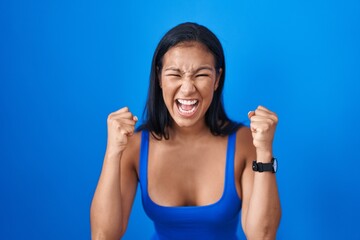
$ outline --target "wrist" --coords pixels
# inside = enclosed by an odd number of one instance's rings
[[[111,148],[107,148],[105,154],[105,158],[111,161],[117,160],[121,160],[120,159],[122,155],[123,150],[116,148],[115,149]]]
[[[256,158],[257,162],[270,163],[273,157],[273,155],[272,150],[258,150],[257,148],[256,153]]]

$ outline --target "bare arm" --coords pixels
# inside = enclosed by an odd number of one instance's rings
[[[281,212],[280,203],[275,174],[270,172],[254,172],[252,169],[252,161],[256,159],[258,162],[269,163],[273,157],[272,152],[272,143],[277,122],[277,116],[273,113],[263,107],[259,107],[256,111],[248,114],[251,119],[251,132],[247,133],[248,142],[252,142],[254,146],[249,146],[250,151],[247,157],[245,168],[241,178],[242,186],[242,196],[243,200],[242,217],[242,223],[245,234],[249,240],[256,239],[275,239],[281,216]]]
[[[123,108],[110,114],[108,118],[108,141],[102,169],[98,184],[92,202],[90,214],[92,239],[118,239],[124,234],[136,191],[137,183],[137,176],[133,161],[131,161],[131,154],[134,150],[133,142],[130,138],[134,132],[134,128],[137,118],[130,113],[127,108]]]

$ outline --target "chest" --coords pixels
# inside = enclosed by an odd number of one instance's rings
[[[197,206],[208,205],[217,202],[223,194],[226,174],[225,173],[227,160],[226,156],[227,152],[227,139],[223,138],[215,141],[210,140],[202,143],[176,144],[172,145],[165,145],[158,142],[150,142],[148,158],[148,190],[150,198],[156,203],[163,206]]]

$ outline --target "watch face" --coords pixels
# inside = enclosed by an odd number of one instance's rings
[[[277,172],[278,164],[277,165],[277,160],[275,157],[273,163],[273,168],[274,172]]]

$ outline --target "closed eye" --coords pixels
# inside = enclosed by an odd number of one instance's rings
[[[196,77],[209,77],[211,75],[207,74],[197,74]]]
[[[164,76],[177,77],[182,77],[178,74],[167,74]]]

